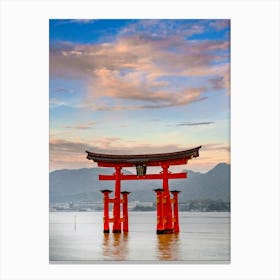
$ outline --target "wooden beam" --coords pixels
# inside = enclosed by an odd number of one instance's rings
[[[115,163],[103,162],[99,162],[97,163],[99,167],[113,167],[111,168],[119,167],[123,168],[124,167],[132,167],[136,166],[134,164],[126,163]]]
[[[144,162],[142,163],[146,166],[161,166],[165,164],[170,165],[183,165],[188,163],[188,159],[186,158],[182,159],[178,159],[162,161],[158,161]],[[117,163],[103,162],[101,161],[97,163],[99,167],[113,167],[111,168],[119,167],[123,168],[124,167],[135,167],[135,164],[133,163]]]
[[[139,176],[131,174],[127,175],[122,174],[120,177],[120,180],[148,180],[159,179],[163,179],[163,174],[161,173],[159,174],[147,174],[144,176]],[[187,173],[185,172],[181,172],[183,173],[168,173],[168,179],[183,179],[187,178]],[[115,180],[117,176],[113,175],[99,175],[99,180]]]

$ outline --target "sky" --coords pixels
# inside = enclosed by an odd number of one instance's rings
[[[161,19],[121,20],[80,19],[56,20],[49,21],[49,60],[50,160],[50,170],[86,168],[97,166],[86,158],[86,151],[114,154],[136,154],[180,151],[201,145],[200,156],[189,161],[188,166],[181,166],[181,169],[190,169],[194,171],[206,172],[220,162],[230,163],[230,21],[225,19],[209,20],[200,19],[184,20]]]

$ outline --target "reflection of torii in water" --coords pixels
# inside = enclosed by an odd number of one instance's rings
[[[87,151],[87,159],[92,160],[97,163],[99,167],[111,167],[115,168],[115,173],[112,175],[99,175],[99,180],[115,180],[115,185],[114,198],[109,198],[110,190],[103,190],[102,192],[104,196],[104,233],[109,233],[109,223],[113,221],[113,233],[120,233],[122,230],[122,222],[123,224],[123,231],[128,233],[128,198],[129,192],[121,192],[121,180],[140,180],[163,179],[163,188],[154,190],[157,194],[157,234],[179,232],[178,199],[178,191],[172,191],[173,198],[170,198],[170,194],[168,182],[169,179],[180,179],[187,178],[187,173],[172,173],[167,169],[172,165],[180,165],[187,164],[189,159],[199,156],[199,150],[201,146],[195,148],[177,152],[156,154],[132,155],[114,155],[95,153]],[[163,171],[159,174],[146,174],[147,168],[149,166],[161,166]],[[120,171],[125,167],[136,167],[137,175],[125,175]],[[109,203],[113,203],[113,218],[109,218]],[[120,205],[123,204],[123,217],[120,216]],[[173,215],[172,212],[172,203],[173,205]]]

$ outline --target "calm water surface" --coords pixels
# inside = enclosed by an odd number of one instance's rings
[[[180,212],[180,233],[176,234],[156,235],[156,212],[129,212],[129,221],[130,231],[126,234],[103,234],[103,212],[50,212],[50,261],[77,262],[120,261],[135,261],[144,262],[157,261],[206,262],[225,262],[230,261],[230,213],[224,212]]]

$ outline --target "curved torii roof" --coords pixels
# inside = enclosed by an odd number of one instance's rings
[[[149,165],[154,163],[159,162],[182,160],[187,160],[199,156],[199,149],[202,147],[200,146],[194,148],[186,150],[175,152],[168,153],[150,154],[123,155],[116,155],[96,153],[88,151],[86,151],[87,155],[87,159],[92,160],[98,163],[119,164],[140,165]]]

